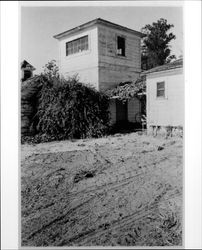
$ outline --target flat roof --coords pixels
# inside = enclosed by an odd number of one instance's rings
[[[143,71],[141,73],[142,75],[146,75],[151,73],[163,71],[170,70],[178,68],[182,68],[183,66],[183,59],[179,59],[174,61],[170,63],[169,63],[159,66],[153,68],[149,70]]]
[[[132,33],[140,37],[144,37],[145,35],[142,33],[138,31],[122,26],[108,21],[100,18],[97,18],[74,28],[70,29],[66,31],[53,36],[54,38],[59,39],[67,35],[73,34],[74,33],[85,29],[94,25],[101,24],[110,27],[115,28]]]

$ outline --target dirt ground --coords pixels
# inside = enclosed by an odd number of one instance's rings
[[[22,145],[21,152],[21,228],[22,246],[156,246],[182,246],[182,198],[183,142],[182,138],[176,137],[165,139],[161,137],[152,137],[135,133],[123,135],[118,134],[107,138],[85,140],[54,142],[35,145]]]

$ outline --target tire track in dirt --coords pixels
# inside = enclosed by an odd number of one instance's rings
[[[147,166],[143,166],[139,172],[132,176],[125,178],[124,179],[119,181],[119,180],[113,182],[101,185],[92,185],[92,186],[81,191],[75,192],[70,192],[70,190],[66,196],[67,199],[70,199],[74,197],[75,196],[82,196],[91,193],[99,193],[104,189],[106,189],[108,191],[123,187],[124,186],[134,181],[135,179],[144,175],[144,177],[150,175],[156,166],[158,164],[162,162],[167,160],[167,158],[164,158],[160,160],[160,161],[152,163],[152,165],[148,168]],[[37,208],[37,210],[46,209],[48,205],[49,207],[55,204],[54,202],[51,202],[50,206],[49,204]],[[124,174],[130,174],[136,171],[136,170],[132,171],[129,171]],[[54,173],[56,173],[61,169],[54,171]],[[30,215],[36,211],[32,211],[34,212],[28,214],[27,216]],[[64,193],[63,195],[63,200],[64,198]],[[51,175],[52,175],[52,173],[48,174]]]
[[[27,239],[31,239],[33,237],[37,234],[40,233],[49,227],[53,224],[57,222],[59,222],[65,218],[67,216],[73,212],[77,209],[78,209],[82,206],[85,205],[93,199],[95,198],[93,197],[91,197],[91,198],[80,204],[74,207],[69,210],[64,214],[49,222],[48,224],[44,225],[39,229],[34,232],[29,236],[28,235]]]
[[[145,159],[144,153],[140,156],[144,158],[142,162],[133,153],[130,157],[123,159],[112,162],[101,154],[90,150],[95,160],[91,164],[87,156],[85,161],[91,167],[95,167],[97,175],[90,179],[83,179],[78,184],[74,182],[74,176],[77,172],[73,171],[69,176],[67,171],[65,178],[70,178],[68,194],[65,189],[66,183],[59,187],[57,192],[53,190],[55,195],[52,202],[41,204],[43,205],[32,211],[27,215],[33,215],[24,220],[24,230],[22,226],[23,244],[28,245],[34,244],[44,245],[48,242],[55,246],[74,245],[86,245],[94,239],[98,238],[105,234],[109,230],[114,229],[116,230],[134,223],[142,219],[155,211],[160,203],[181,196],[181,190],[179,185],[173,185],[171,192],[167,188],[165,197],[161,189],[164,185],[159,187],[157,182],[168,181],[168,187],[179,179],[172,174],[175,174],[175,168],[172,168],[172,162],[176,162],[176,166],[181,165],[181,161],[176,153],[172,160],[172,154],[168,155],[165,151],[159,153],[160,159],[151,157],[148,153]],[[134,202],[132,208],[130,203],[120,218],[117,215],[118,211],[111,206],[105,205],[111,202],[116,201],[113,197],[114,193],[119,197],[124,197],[124,192],[129,199],[141,198],[142,193],[144,198],[141,204]],[[151,184],[158,191],[160,187],[160,198],[156,195],[152,197],[152,192],[147,192],[148,185],[146,183],[150,183],[150,176],[156,178]],[[164,172],[174,178],[172,181],[168,178],[160,180]],[[57,169],[44,177],[47,178],[51,175],[57,175]],[[98,217],[94,217],[89,212],[94,210]],[[57,239],[52,237],[52,231],[58,234]],[[68,159],[61,158],[61,164],[66,163]],[[145,197],[142,191],[138,192],[139,188],[145,189]],[[164,167],[170,166],[171,170],[167,171]],[[161,196],[165,199],[161,201]],[[64,170],[64,168],[60,168],[59,170]],[[57,207],[58,202],[61,204]],[[111,216],[114,211],[115,215]],[[43,185],[47,185],[44,181]],[[99,210],[100,206],[101,212]]]
[[[27,238],[27,240],[29,240],[39,234],[46,230],[54,224],[57,223],[64,224],[68,222],[69,220],[69,215],[71,215],[71,213],[76,213],[76,210],[78,210],[82,207],[86,205],[96,197],[97,197],[97,195],[101,194],[103,189],[107,189],[107,192],[109,192],[115,189],[123,187],[127,185],[133,181],[134,177],[129,177],[130,180],[126,182],[125,180],[109,189],[104,185],[101,188],[100,186],[100,190],[93,190],[96,191],[92,197],[90,198],[81,203],[76,206],[73,207],[64,214],[51,221],[50,222],[39,229],[35,231],[30,235]],[[136,212],[132,214],[132,215],[124,217],[126,218],[121,224],[121,226],[128,217],[128,220],[136,214]],[[97,228],[94,229],[89,231],[87,234],[89,233],[93,233]],[[146,176],[144,173],[142,173],[138,175],[139,176],[143,175]],[[168,198],[170,199],[174,197],[174,193],[173,195]],[[179,193],[178,189],[175,194],[179,194]],[[138,211],[137,212],[138,213],[140,213],[142,210]],[[102,230],[98,230],[98,232],[102,232]],[[81,232],[81,236],[77,237],[79,238],[83,235],[82,234]],[[119,220],[116,222],[118,223],[121,221]],[[148,205],[144,206],[147,207],[148,207]],[[147,175],[149,176],[149,172]],[[76,201],[80,199],[78,197],[78,199]],[[137,176],[137,175],[135,176],[136,178]],[[158,203],[159,202],[155,203],[158,204]],[[112,183],[115,184],[117,183]]]
[[[72,197],[76,195],[83,195],[89,193],[94,192],[94,195],[89,199],[88,199],[82,203],[74,207],[73,207],[66,213],[62,215],[51,221],[39,229],[35,231],[30,235],[27,238],[28,240],[35,236],[35,235],[40,233],[47,229],[49,227],[53,224],[59,222],[65,218],[67,216],[76,210],[80,208],[88,203],[96,197],[102,190],[107,188],[109,186],[103,185],[98,188],[90,190],[86,192],[85,191],[85,190],[80,192],[74,193],[70,195],[67,195],[67,198]],[[107,190],[109,191],[115,189],[119,187],[122,187],[130,183],[132,180],[131,181],[127,181],[127,183],[124,179],[122,182],[118,184],[115,182],[113,183],[114,185],[115,186],[109,189]],[[138,176],[135,176],[135,177],[131,177],[127,179],[132,179],[136,177]],[[138,175],[143,175],[143,173]]]
[[[44,225],[39,229],[35,231],[30,235],[27,238],[28,240],[35,236],[35,235],[39,234],[48,228],[55,223],[57,223],[63,220],[73,212],[74,212],[78,209],[87,204],[103,191],[103,189],[108,192],[109,192],[115,189],[119,188],[119,190],[123,187],[127,185],[132,182],[138,177],[145,176],[143,177],[149,176],[156,166],[156,164],[158,164],[166,160],[168,159],[166,158],[152,164],[152,169],[150,165],[149,169],[149,171],[147,166],[144,167],[147,171],[146,175],[144,171],[143,171],[133,176],[126,178],[121,181],[109,183],[99,186],[95,185],[93,189],[92,188],[83,190],[83,191],[71,193],[67,194],[66,198],[69,199],[74,197],[75,196],[82,196],[86,195],[93,192],[93,196],[76,206],[73,207],[68,211],[66,213]],[[76,201],[77,200],[79,200],[79,197],[77,197]],[[54,203],[50,204],[54,206]],[[64,200],[64,195],[63,198]]]
[[[122,185],[126,185],[133,181],[136,178],[144,175],[144,177],[148,176],[152,173],[155,168],[157,164],[161,163],[164,161],[168,160],[169,163],[169,160],[166,158],[163,159],[157,162],[152,163],[152,167],[143,166],[142,169],[142,171],[132,176],[124,178],[123,180],[118,180],[114,182],[110,182],[99,186],[100,185],[93,185],[90,187],[80,191],[76,192],[71,192],[68,194],[68,198],[72,198],[74,196],[81,195],[93,192],[96,192],[103,189],[107,189],[109,191],[113,189],[115,189],[122,186]],[[129,171],[125,173],[131,173],[136,171],[134,170],[135,171]],[[117,175],[118,177],[120,176],[118,175]],[[146,173],[144,172],[147,171]]]
[[[177,197],[181,196],[181,193],[177,192],[175,194],[171,195],[168,199],[164,199],[160,201],[156,201],[149,206],[145,204],[144,208],[131,214],[132,215],[124,216],[126,217],[121,219],[123,220],[117,220],[111,221],[109,227],[105,228],[106,223],[102,224],[97,228],[93,228],[85,232],[83,232],[67,239],[62,241],[58,244],[56,245],[61,246],[68,245],[73,242],[79,240],[79,244],[84,245],[89,239],[92,240],[92,237],[99,237],[108,230],[119,228],[125,226],[132,224],[136,221],[142,219],[152,213],[156,208],[159,204],[170,200]]]

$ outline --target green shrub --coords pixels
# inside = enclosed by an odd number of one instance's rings
[[[43,138],[50,138],[50,140],[56,140],[77,138],[98,137],[103,135],[107,132],[109,124],[109,114],[108,110],[109,104],[109,98],[103,93],[101,93],[92,88],[82,84],[75,78],[67,80],[52,77],[48,79],[44,83],[38,94],[37,111],[33,119],[33,123],[37,134],[40,135],[41,141],[44,141]]]

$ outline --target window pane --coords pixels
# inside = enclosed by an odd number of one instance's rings
[[[86,45],[82,43],[80,46],[80,50],[82,51],[86,48],[84,46]]]
[[[85,37],[82,37],[78,39],[72,40],[74,41],[68,42],[66,44],[66,54],[67,56],[71,54],[73,54],[86,50],[88,50],[88,36],[83,36]]]
[[[157,82],[157,97],[165,97],[165,82]]]
[[[68,54],[68,43],[66,43],[66,57]]]
[[[77,53],[78,51],[78,47],[76,41],[73,45],[73,53]]]
[[[86,42],[84,45],[84,50],[88,50],[88,44]]]
[[[164,82],[158,82],[157,84],[157,88],[160,89],[164,89]]]
[[[164,97],[164,90],[158,90],[157,92],[157,96],[160,97]]]

